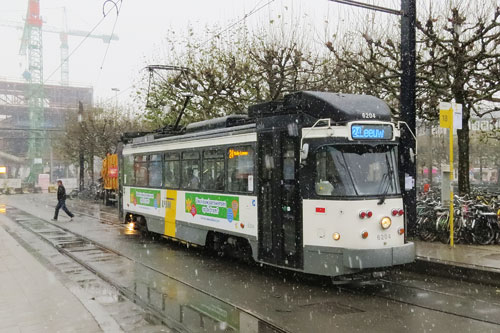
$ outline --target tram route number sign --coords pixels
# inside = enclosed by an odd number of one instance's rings
[[[392,125],[386,124],[355,124],[357,123],[351,125],[351,138],[354,140],[391,140],[393,137],[393,130]]]
[[[237,196],[215,195],[195,193],[185,193],[185,212],[190,214],[194,217],[198,215],[223,219],[227,220],[230,222],[239,221],[239,199]]]

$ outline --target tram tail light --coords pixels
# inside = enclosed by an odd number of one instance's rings
[[[364,211],[362,211],[359,213],[359,217],[362,219],[364,219],[367,215],[368,214]]]
[[[392,209],[391,213],[393,217],[394,216],[397,216],[399,212],[399,210],[397,209]]]
[[[403,228],[399,228],[398,233],[400,234],[398,235],[403,235],[405,231],[405,229]]]
[[[337,241],[340,239],[340,234],[336,232],[334,234],[333,232],[332,238]]]
[[[367,213],[366,213],[368,218],[371,218],[373,215],[372,211],[367,211]]]
[[[363,239],[366,239],[368,237],[368,233],[365,229],[364,231],[362,231],[361,235]]]
[[[404,211],[405,210],[401,209],[398,211],[398,215],[400,216],[404,215]]]

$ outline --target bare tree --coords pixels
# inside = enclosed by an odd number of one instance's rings
[[[479,117],[489,114],[500,109],[500,98],[494,96],[500,91],[500,7],[494,2],[487,1],[482,3],[480,7],[470,4],[459,3],[450,9],[446,19],[431,11],[424,22],[418,22],[417,27],[421,35],[420,39],[425,48],[425,53],[422,57],[419,75],[422,82],[428,87],[432,88],[442,100],[453,100],[463,105],[462,129],[457,131],[459,165],[458,169],[459,183],[459,193],[464,194],[470,192],[469,171],[469,120],[473,114]]]
[[[65,132],[60,137],[55,139],[54,147],[58,155],[69,161],[76,163],[79,159],[79,153],[82,149],[91,174],[93,174],[93,165],[94,157],[104,157],[108,153],[114,152],[122,134],[128,131],[139,131],[145,127],[137,116],[128,115],[119,109],[114,108],[95,107],[84,111],[83,122],[77,122],[77,114],[71,114],[66,121],[66,125]]]
[[[184,121],[193,121],[231,114],[245,113],[248,106],[262,101],[277,100],[287,93],[298,90],[309,89],[325,90],[334,86],[336,81],[332,79],[335,75],[331,57],[327,52],[317,52],[308,45],[302,31],[297,27],[284,37],[282,26],[271,24],[268,28],[251,33],[244,28],[233,30],[223,40],[216,34],[209,35],[208,43],[188,32],[188,37],[176,43],[183,43],[185,51],[181,56],[171,51],[163,63],[189,68],[188,76],[177,73],[171,73],[157,80],[149,89],[150,108],[146,112],[146,119],[159,126],[173,122],[184,100],[183,94],[192,92],[194,97],[186,109]],[[144,98],[147,89],[143,87],[138,93],[139,98]],[[164,105],[169,107],[165,113]]]

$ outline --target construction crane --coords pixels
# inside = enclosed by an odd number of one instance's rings
[[[64,27],[62,29],[54,26],[47,25],[43,22],[42,29],[42,33],[54,33],[59,34],[61,43],[60,45],[61,67],[61,85],[69,85],[69,58],[68,60],[69,51],[68,36],[74,36],[92,38],[101,40],[105,43],[120,40],[116,34],[109,35],[103,34],[90,34],[89,32],[81,30],[67,28],[66,10],[63,7],[63,23]],[[0,20],[0,26],[9,27],[21,30],[25,29],[26,23],[9,20]],[[23,37],[21,47],[22,52],[19,53],[26,56],[27,42]]]
[[[69,66],[68,59],[69,55],[68,38],[69,35],[90,38],[95,38],[102,39],[104,43],[108,43],[112,40],[118,40],[117,35],[106,35],[92,34],[88,32],[79,30],[68,30],[66,22],[66,14],[65,9],[63,14],[64,28],[60,29],[44,25],[40,13],[40,0],[28,0],[28,7],[26,17],[24,24],[19,22],[6,21],[0,22],[0,25],[22,29],[23,32],[19,54],[28,58],[28,68],[22,75],[28,82],[29,87],[26,96],[28,107],[30,127],[28,142],[28,151],[27,158],[31,164],[30,173],[27,180],[28,184],[35,184],[39,175],[43,170],[42,157],[44,153],[46,134],[43,130],[44,123],[43,60],[43,49],[42,32],[59,33],[61,42],[61,85],[69,85]]]
[[[37,130],[44,124],[43,85],[43,59],[42,36],[42,20],[40,16],[40,7],[39,0],[28,0],[28,9],[21,43],[20,54],[25,56],[28,49],[28,70],[23,73],[24,78],[28,81],[29,85],[27,94],[30,128],[28,143],[28,158],[31,163],[30,173],[27,180],[28,184],[35,184],[39,174],[43,172],[42,156],[45,138],[45,132]]]

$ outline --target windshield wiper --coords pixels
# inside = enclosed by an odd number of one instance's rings
[[[358,190],[355,183],[351,172],[347,166],[347,162],[345,158],[344,152],[340,152],[342,158],[342,162],[341,159],[340,160],[339,156],[336,156],[338,164],[343,168],[345,172],[343,173],[348,175],[351,182],[352,187],[356,195],[360,195],[358,194]],[[347,192],[347,186],[346,188],[346,194]],[[344,179],[346,178],[344,177],[343,177]],[[348,183],[344,184],[347,185],[347,184]]]
[[[385,201],[386,197],[391,186],[391,183],[393,179],[393,172],[390,162],[389,164],[389,159],[387,154],[385,155],[386,159],[386,162],[388,167],[388,171],[384,174],[381,181],[380,188],[382,189],[385,184],[385,187],[382,194],[382,195],[380,199],[377,204],[382,205]]]

